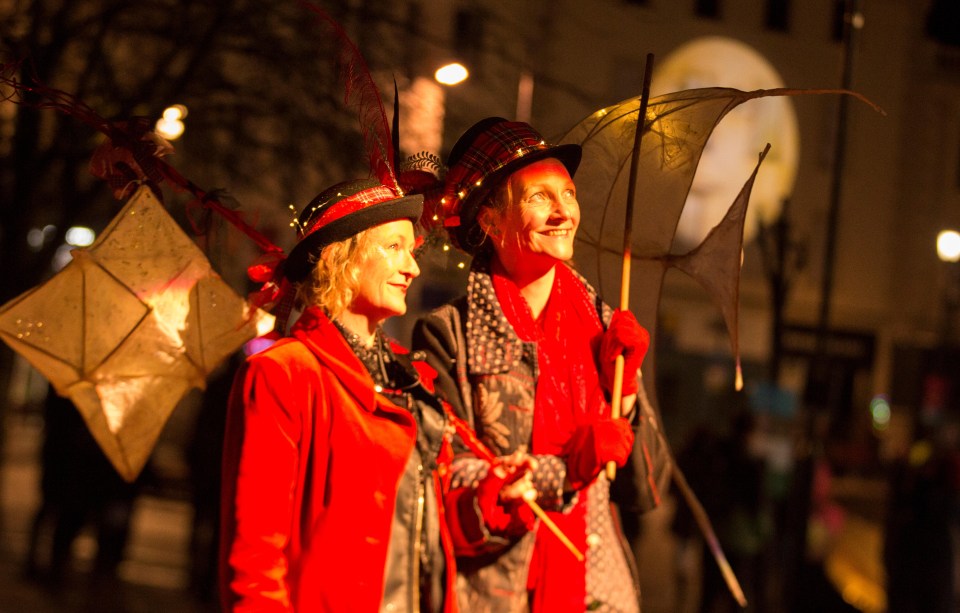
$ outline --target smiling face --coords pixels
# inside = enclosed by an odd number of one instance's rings
[[[556,158],[549,158],[532,163],[514,172],[507,180],[506,193],[509,201],[502,210],[487,208],[480,212],[479,221],[491,240],[494,249],[500,261],[511,266],[552,267],[556,262],[569,260],[573,255],[573,243],[580,219],[580,211],[576,196],[576,187],[565,166]]]
[[[408,220],[398,220],[382,224],[371,229],[367,237],[369,248],[366,255],[359,265],[359,284],[353,299],[342,316],[343,321],[349,319],[361,325],[365,319],[367,329],[371,330],[384,320],[392,316],[405,314],[406,310],[406,295],[411,281],[421,273],[413,255],[415,237],[412,223]]]

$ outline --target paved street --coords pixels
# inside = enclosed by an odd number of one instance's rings
[[[90,582],[88,572],[96,546],[92,536],[84,533],[75,545],[76,567],[66,582],[55,589],[24,579],[22,569],[31,522],[39,501],[39,445],[41,430],[37,420],[18,416],[8,419],[4,461],[0,473],[0,490],[2,507],[0,549],[0,613],[92,612],[103,613],[214,613],[216,607],[198,602],[188,591],[188,549],[192,507],[185,501],[142,495],[136,500],[130,540],[117,579],[97,585]],[[880,534],[876,520],[862,511],[879,509],[876,499],[883,495],[877,484],[854,479],[840,480],[834,485],[839,497],[850,508],[845,514],[844,531],[826,566],[828,575],[845,590],[848,599],[866,613],[881,613],[883,604],[879,560]],[[693,613],[697,604],[697,577],[702,559],[678,557],[677,543],[669,528],[673,510],[672,498],[660,509],[644,517],[640,554],[644,613]],[[684,578],[677,563],[685,560],[691,575]]]
[[[53,586],[24,578],[23,568],[31,523],[39,502],[39,446],[42,432],[39,420],[23,415],[7,417],[5,455],[0,472],[0,501],[2,537],[0,541],[0,613],[92,612],[103,613],[206,613],[216,609],[201,604],[187,592],[187,557],[192,509],[186,502],[140,495],[135,505],[130,539],[125,558],[118,571],[119,579],[96,584],[89,579],[89,570],[96,547],[94,536],[83,532],[74,544],[75,566],[62,585]]]

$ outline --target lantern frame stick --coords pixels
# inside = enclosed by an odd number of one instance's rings
[[[572,542],[560,528],[553,521],[533,498],[523,497],[523,500],[534,513],[541,521],[561,542],[575,557],[579,561],[584,561],[584,555]],[[531,490],[533,494],[537,493]]]
[[[629,293],[631,266],[633,213],[640,153],[649,98],[653,61],[653,54],[647,54],[643,84],[634,137],[634,143],[629,174],[625,218],[619,309],[625,311],[629,309]],[[613,386],[611,393],[611,418],[615,419],[621,416],[624,370],[625,360],[622,354],[616,357]],[[612,481],[616,474],[616,463],[610,460],[606,467],[607,477]]]
[[[741,608],[746,608],[747,600],[740,584],[724,553],[707,514],[681,471],[673,460],[671,474],[674,481],[684,498],[714,558],[730,592]]]
[[[488,448],[483,444],[464,420],[455,414],[448,403],[442,402],[443,408],[454,431],[468,448],[479,458],[488,462],[492,469],[498,469],[500,462]],[[566,535],[562,530],[546,513],[535,500],[536,492],[530,489],[532,496],[524,495],[521,499],[528,506],[547,528],[553,533],[578,561],[584,561],[584,555]]]

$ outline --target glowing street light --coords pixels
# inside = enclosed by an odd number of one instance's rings
[[[937,237],[937,253],[940,260],[944,262],[955,263],[960,261],[960,233],[954,230],[942,230]]]
[[[68,245],[79,247],[85,247],[91,245],[94,241],[96,237],[96,233],[91,228],[83,226],[73,226],[68,229],[65,234],[65,240]]]
[[[938,233],[936,245],[938,258],[947,265],[947,277],[943,292],[944,311],[941,337],[944,347],[953,342],[958,309],[960,311],[960,267],[955,265],[960,259],[960,233],[952,229],[946,229]]]
[[[182,120],[187,116],[187,108],[183,105],[177,104],[166,108],[163,113],[161,118],[156,122],[155,129],[158,135],[168,140],[176,140],[183,134],[185,127]]]
[[[452,62],[438,68],[434,76],[436,81],[444,85],[452,86],[461,83],[469,77],[469,73],[465,66],[457,62]]]

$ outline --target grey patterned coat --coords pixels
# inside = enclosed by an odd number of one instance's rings
[[[496,296],[486,262],[476,259],[469,276],[466,296],[436,310],[420,320],[414,329],[413,348],[427,352],[427,360],[438,372],[436,389],[473,428],[481,440],[497,455],[507,455],[518,449],[530,449],[538,365],[536,343],[522,341],[508,322]],[[639,583],[634,556],[620,529],[610,502],[610,483],[603,474],[591,485],[573,495],[586,498],[586,596],[583,610],[639,612]],[[490,553],[472,558],[458,558],[458,597],[461,610],[475,612],[523,612],[529,610],[526,591],[528,567],[533,551],[535,533],[531,532],[510,543],[489,535]],[[563,460],[555,456],[537,456],[539,466],[533,477],[543,509],[568,511],[575,501],[561,492],[567,471]],[[474,459],[460,457],[453,463],[453,487],[474,485],[485,475],[486,464]],[[658,483],[664,484],[664,475],[669,473],[669,457],[653,431],[657,446],[654,465]],[[613,312],[582,277],[605,328]],[[647,510],[656,505],[648,500],[634,500],[627,506]],[[641,419],[639,423],[658,427],[655,419]],[[641,428],[636,437],[652,438]],[[642,491],[645,479],[633,479]]]

